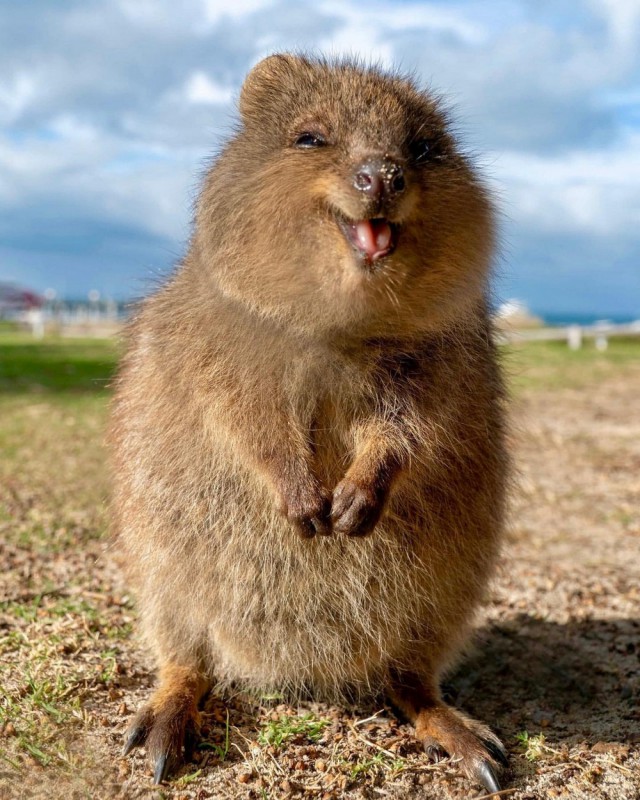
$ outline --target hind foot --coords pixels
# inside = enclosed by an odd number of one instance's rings
[[[490,792],[500,791],[497,775],[500,767],[508,764],[504,749],[498,738],[485,726],[454,709],[443,704],[420,710],[415,720],[416,736],[423,744],[426,753],[431,759],[436,761],[447,754],[454,759],[461,759],[460,767],[468,777],[479,782]]]
[[[436,762],[447,756],[460,761],[460,767],[467,777],[478,782],[490,793],[500,791],[498,776],[501,767],[509,766],[503,744],[488,727],[443,703],[436,692],[430,693],[417,676],[403,673],[392,687],[391,696],[394,702],[415,726],[416,736],[422,743],[429,758]]]
[[[149,703],[136,714],[127,732],[123,753],[126,757],[134,747],[144,746],[154,767],[154,783],[159,784],[186,759],[190,757],[200,726],[200,716],[197,704],[209,685],[195,669],[168,664],[160,671],[159,684]]]

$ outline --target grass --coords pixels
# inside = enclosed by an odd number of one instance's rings
[[[516,737],[522,749],[524,757],[531,762],[539,760],[544,754],[546,740],[544,734],[531,735],[525,730],[520,733]]]
[[[130,628],[128,623],[120,627],[117,639],[114,634],[118,627],[110,613],[81,598],[61,596],[53,593],[37,595],[27,600],[18,599],[0,603],[0,617],[11,621],[7,632],[0,636],[0,730],[10,731],[11,755],[4,754],[16,768],[28,758],[43,766],[63,766],[69,758],[64,739],[85,722],[82,706],[85,699],[99,691],[108,692],[116,676],[119,647],[129,636]]]
[[[311,714],[300,716],[281,715],[278,720],[271,720],[263,725],[259,735],[259,742],[266,745],[271,745],[278,748],[290,740],[298,737],[314,742],[318,741],[329,723],[325,720],[319,719]]]
[[[0,757],[6,768],[22,773],[41,766],[65,773],[76,761],[74,738],[94,719],[86,703],[115,690],[119,656],[132,631],[127,604],[106,602],[111,589],[92,574],[106,528],[105,498],[108,490],[102,441],[109,394],[107,387],[117,362],[117,347],[113,341],[55,339],[36,342],[19,333],[0,331],[0,554],[4,580],[0,597]]]
[[[640,363],[640,337],[619,337],[610,339],[607,350],[603,352],[597,350],[592,341],[586,340],[581,350],[571,351],[565,342],[531,342],[505,347],[503,362],[513,390],[517,393],[523,390],[585,389],[615,374]]]
[[[224,762],[229,754],[230,744],[230,719],[228,709],[226,715],[224,742],[222,745],[206,740],[199,743],[198,748],[201,750],[208,750],[213,752],[220,762]]]
[[[351,779],[355,780],[375,774],[387,771],[394,773],[399,773],[405,768],[406,764],[405,760],[400,758],[392,758],[388,755],[384,753],[377,753],[371,757],[363,759],[353,764],[347,764],[348,773]]]
[[[0,336],[0,480],[4,490],[0,496],[0,530],[12,544],[42,553],[61,554],[89,539],[100,537],[105,528],[104,500],[108,491],[102,442],[109,395],[107,385],[113,374],[117,359],[117,348],[113,341],[56,339],[36,342],[18,334],[5,334]]]
[[[115,368],[118,353],[115,341],[95,339],[55,339],[35,341],[22,334],[5,334],[0,337],[0,393],[102,393],[106,388]]]
[[[179,778],[174,782],[177,787],[184,787],[188,786],[193,783],[197,782],[203,772],[200,768],[194,772],[183,776]]]

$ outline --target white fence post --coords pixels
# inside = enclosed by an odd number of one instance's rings
[[[572,325],[567,328],[567,339],[570,350],[579,350],[582,345],[582,330],[581,326],[577,325]]]

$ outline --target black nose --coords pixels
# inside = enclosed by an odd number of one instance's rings
[[[387,159],[371,159],[363,162],[355,168],[353,183],[355,188],[373,200],[381,200],[383,196],[390,199],[403,192],[406,186],[404,174],[402,167],[394,161]]]

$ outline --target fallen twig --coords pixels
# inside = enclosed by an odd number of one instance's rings
[[[398,754],[393,752],[370,740],[365,737],[357,731],[354,724],[350,722],[349,725],[350,728],[356,737],[365,744],[379,751],[384,753],[388,756],[394,759],[398,759],[399,758]]]
[[[510,788],[508,789],[501,790],[493,792],[476,797],[474,800],[490,800],[490,798],[502,797],[513,793],[517,790],[514,788]]]

